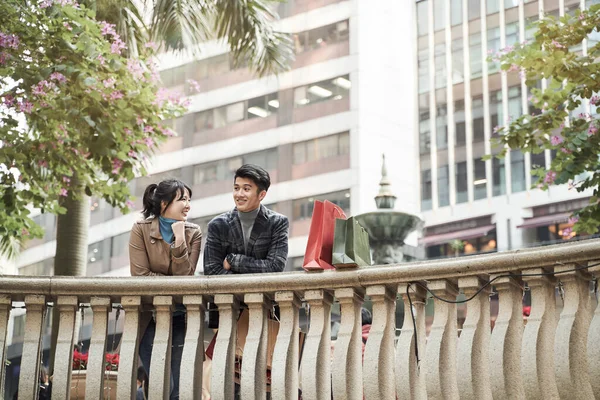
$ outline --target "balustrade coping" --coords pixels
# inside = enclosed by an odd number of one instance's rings
[[[28,295],[34,294],[54,298],[58,296],[77,296],[85,298],[100,296],[108,296],[114,299],[124,296],[129,296],[198,295],[264,293],[283,291],[301,291],[319,289],[334,289],[352,287],[366,287],[374,285],[393,285],[417,281],[444,279],[454,279],[471,276],[485,276],[493,274],[519,271],[530,268],[549,267],[600,260],[600,239],[591,239],[570,243],[560,244],[537,248],[531,248],[480,255],[396,264],[362,267],[354,269],[330,270],[319,272],[295,272],[217,276],[169,277],[76,277],[54,276],[20,276],[0,275],[0,293],[11,297],[12,301],[21,301]]]

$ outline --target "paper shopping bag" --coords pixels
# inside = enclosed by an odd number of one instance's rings
[[[358,222],[353,216],[346,220],[336,219],[332,259],[332,263],[335,268],[342,268],[363,266],[367,266],[371,265],[371,260],[369,238],[369,234]]]
[[[335,225],[336,219],[346,219],[346,216],[340,207],[326,200],[322,202],[318,200],[314,202],[314,207],[304,259],[303,265],[303,269],[307,271],[318,271],[326,269],[333,269],[332,260],[332,254]]]

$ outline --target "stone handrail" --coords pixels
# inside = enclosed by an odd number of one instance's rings
[[[299,386],[307,399],[353,399],[439,399],[505,399],[600,398],[600,346],[586,346],[600,342],[600,309],[590,291],[590,282],[600,270],[600,239],[586,241],[477,256],[317,273],[298,273],[197,277],[42,277],[0,276],[0,359],[4,359],[9,312],[14,302],[24,301],[27,315],[19,385],[20,398],[36,398],[41,338],[47,302],[52,302],[60,315],[53,381],[53,399],[69,398],[76,313],[81,303],[89,304],[93,312],[93,326],[86,384],[86,398],[101,398],[104,376],[103,351],[106,347],[108,313],[116,302],[125,310],[116,398],[134,398],[141,307],[152,306],[156,312],[156,333],[150,377],[150,398],[168,398],[170,346],[171,310],[176,302],[187,306],[187,329],[182,361],[180,393],[182,399],[201,399],[205,304],[209,299],[219,306],[219,333],[214,350],[211,389],[213,399],[233,399],[237,316],[240,300],[248,305],[250,318],[240,382],[243,399],[265,399],[267,319],[273,299],[280,307],[281,320],[272,362],[271,389],[272,399],[297,399]],[[363,358],[360,311],[366,294],[373,303],[373,321]],[[468,297],[466,318],[459,336],[456,305],[427,297],[427,290],[442,299],[455,300],[460,291]],[[302,302],[308,305],[310,325],[304,343],[301,366],[299,368],[299,308]],[[335,300],[341,305],[341,326],[332,356],[330,339],[331,305]],[[490,278],[498,295],[499,311],[494,327],[490,330]],[[404,301],[404,324],[397,338],[394,311],[398,294]],[[522,315],[522,298],[525,282],[531,291],[532,307],[526,325]],[[426,339],[425,301],[434,301],[435,314],[429,335]],[[557,315],[555,288],[560,286],[563,300],[562,311]]]

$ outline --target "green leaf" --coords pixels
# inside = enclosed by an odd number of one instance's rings
[[[84,84],[87,86],[95,86],[97,84],[97,80],[95,78],[91,77],[86,77],[84,80]]]

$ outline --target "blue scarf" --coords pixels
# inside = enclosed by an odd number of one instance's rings
[[[174,234],[172,228],[172,224],[176,222],[177,222],[177,220],[168,218],[165,218],[161,216],[159,216],[159,223],[160,233],[164,241],[170,244],[172,243],[174,238]]]

